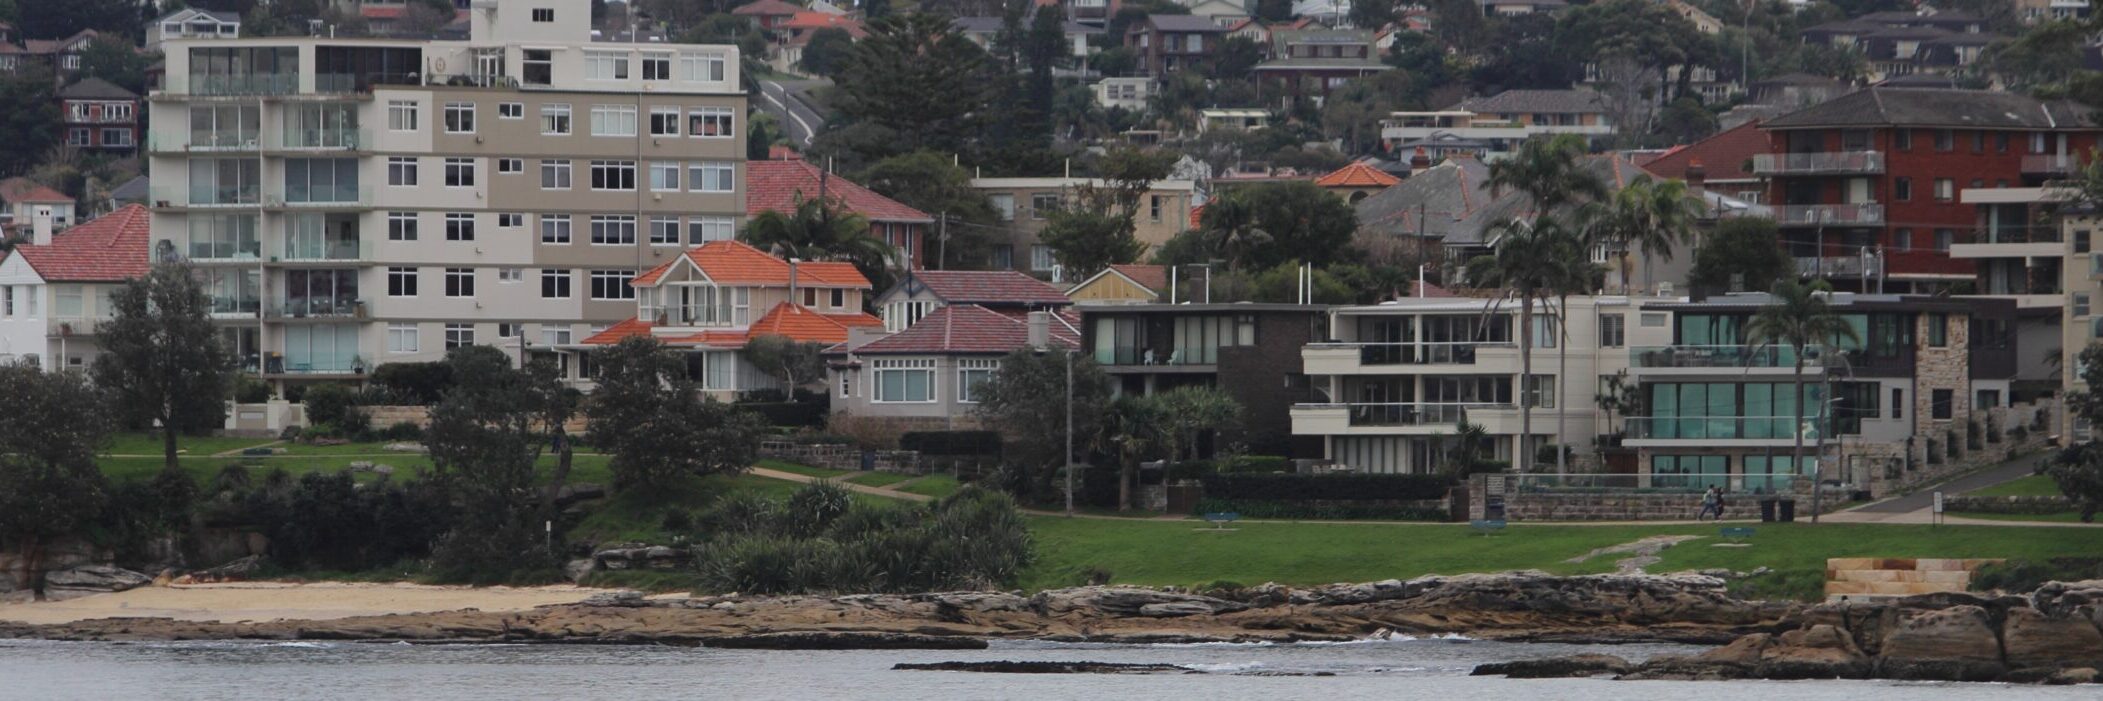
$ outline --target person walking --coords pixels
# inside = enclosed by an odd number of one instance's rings
[[[1720,520],[1723,514],[1724,504],[1723,496],[1719,487],[1712,486],[1702,495],[1701,509],[1697,516],[1697,521],[1713,516],[1714,520]]]

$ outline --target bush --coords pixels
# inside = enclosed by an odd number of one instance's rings
[[[386,363],[376,368],[370,376],[373,384],[386,388],[402,399],[418,405],[429,405],[436,404],[445,391],[454,384],[450,366],[441,361],[422,362]]]
[[[1302,475],[1290,474],[1217,474],[1202,479],[1207,498],[1235,500],[1320,501],[1352,501],[1375,500],[1412,501],[1446,498],[1451,480],[1437,475],[1379,474]]]
[[[924,455],[971,456],[1000,455],[1001,451],[1001,437],[996,431],[917,431],[901,434],[899,441],[901,449],[915,451]]]
[[[376,437],[382,440],[394,442],[418,442],[423,439],[424,431],[418,423],[403,421],[394,424],[376,433]]]
[[[1291,472],[1292,466],[1290,459],[1284,456],[1264,455],[1238,455],[1218,461],[1217,470],[1222,473],[1251,474],[1274,474]]]
[[[824,402],[763,402],[739,401],[736,406],[751,410],[763,417],[767,424],[773,426],[800,427],[817,427],[825,425],[830,406]]]
[[[2103,558],[2053,558],[2043,561],[2015,560],[1985,565],[1975,571],[1969,585],[1971,591],[1981,592],[1997,590],[2010,593],[2028,592],[2049,581],[2078,581],[2092,579],[2103,579]]]
[[[306,390],[303,396],[308,423],[317,425],[324,424],[342,427],[355,409],[354,394],[350,388],[340,384],[329,383],[316,385]]]
[[[1206,498],[1197,502],[1193,510],[1193,514],[1222,513],[1235,513],[1243,518],[1333,520],[1378,520],[1443,522],[1450,518],[1445,509],[1374,504],[1333,503],[1311,504],[1271,500]]]
[[[253,375],[239,374],[234,381],[234,400],[239,403],[246,403],[250,404],[267,402],[271,395],[270,387],[267,383]]]
[[[792,495],[786,505],[762,498],[732,495],[721,500],[700,519],[712,536],[696,548],[696,569],[704,590],[772,594],[838,592],[907,592],[997,588],[1012,585],[1034,557],[1029,530],[1013,500],[1003,494],[971,487],[928,505],[882,506],[856,504],[836,487],[815,485]]]

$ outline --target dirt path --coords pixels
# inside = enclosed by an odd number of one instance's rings
[[[1611,555],[1630,555],[1616,561],[1616,574],[1645,574],[1644,568],[1662,561],[1657,554],[1663,550],[1688,541],[1702,539],[1707,536],[1689,535],[1661,535],[1643,538],[1636,541],[1595,549],[1585,554],[1565,561],[1571,564],[1583,563],[1596,557]]]

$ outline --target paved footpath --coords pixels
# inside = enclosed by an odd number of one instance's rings
[[[2035,463],[2047,457],[2043,455],[2030,455],[2005,462],[1990,468],[1966,475],[1901,496],[1883,500],[1848,510],[1824,515],[1823,521],[1833,523],[1927,524],[1935,522],[1932,510],[1934,492],[1940,491],[1948,495],[1957,495],[2033,475]],[[1941,522],[1948,525],[2009,526],[2034,527],[2103,527],[2103,523],[2087,524],[2075,522],[2021,521],[1944,516]]]

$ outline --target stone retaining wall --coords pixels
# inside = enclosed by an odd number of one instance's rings
[[[862,451],[846,443],[802,444],[786,441],[762,441],[759,452],[760,457],[830,469],[856,471],[867,469],[880,472],[892,472],[906,474],[920,474],[924,472],[919,454],[915,451],[890,450]],[[871,461],[865,466],[863,456],[865,452],[871,454]]]
[[[2002,561],[1997,559],[1836,558],[1827,560],[1825,592],[1830,600],[1909,596],[1919,594],[1967,591],[1973,571],[1985,565]]]

